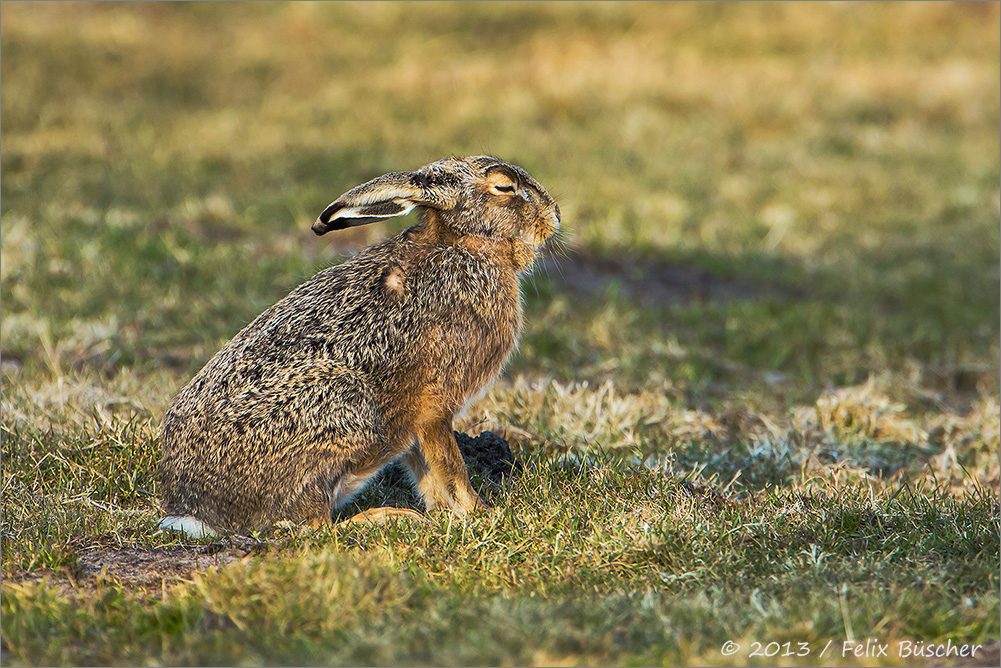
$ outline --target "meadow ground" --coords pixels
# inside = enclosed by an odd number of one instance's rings
[[[973,664],[998,665],[999,601],[999,10],[997,4],[777,4],[59,4],[3,3],[0,7],[2,278],[2,651],[4,664],[774,664],[789,665],[965,663],[970,659],[914,657],[917,646],[982,644]],[[470,408],[458,428],[504,433],[525,464],[521,475],[493,493],[494,511],[462,523],[435,514],[429,526],[340,527],[310,535],[287,530],[231,542],[186,541],[156,532],[158,424],[171,398],[218,348],[253,317],[315,271],[413,222],[402,220],[314,238],[308,224],[339,193],[378,174],[415,167],[450,154],[496,154],[524,166],[558,198],[567,228],[568,253],[547,260],[525,287],[526,325],[520,350],[492,391]],[[385,480],[357,503],[415,502],[409,490]],[[887,643],[887,656],[843,654],[851,640]]]

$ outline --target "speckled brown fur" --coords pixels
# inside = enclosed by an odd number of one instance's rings
[[[486,506],[472,489],[452,431],[453,414],[496,376],[516,343],[521,324],[519,274],[530,267],[539,249],[559,229],[559,211],[549,194],[523,170],[491,157],[445,159],[412,173],[391,173],[351,190],[328,207],[313,226],[317,234],[419,209],[419,224],[339,265],[322,271],[255,319],[218,352],[178,395],[164,416],[160,477],[164,509],[168,515],[194,517],[216,532],[267,528],[276,521],[329,521],[333,509],[349,500],[380,469],[401,455],[428,509],[442,507],[461,515]]]

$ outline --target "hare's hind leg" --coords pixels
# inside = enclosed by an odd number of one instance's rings
[[[349,503],[369,482],[372,478],[395,458],[393,454],[394,450],[388,450],[376,455],[366,465],[362,465],[356,473],[346,473],[339,481],[334,491],[333,509],[337,509]],[[383,524],[393,519],[427,521],[423,515],[411,509],[391,507],[386,506],[367,509],[337,523],[338,524],[361,523]]]
[[[339,523],[344,524],[367,523],[382,524],[392,520],[412,520],[422,522],[426,522],[427,518],[423,515],[413,510],[404,508],[383,507],[364,510]]]
[[[312,503],[309,510],[304,513],[310,518],[307,523],[315,528],[332,524],[359,523],[382,524],[393,519],[400,519],[424,521],[426,518],[418,512],[406,508],[384,507],[370,508],[343,520],[337,521],[338,509],[348,504],[368,485],[375,475],[394,459],[392,451],[374,447],[371,459],[356,467],[354,472],[344,471],[335,478],[327,474],[319,479],[329,481],[324,484],[314,484],[311,495]]]
[[[466,468],[455,439],[450,420],[442,420],[418,429],[418,443],[403,455],[403,461],[409,470],[418,491],[424,500],[427,509],[446,508],[459,515],[463,515],[490,508],[471,487]]]

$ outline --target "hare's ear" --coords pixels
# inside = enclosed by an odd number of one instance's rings
[[[430,189],[427,177],[421,173],[397,172],[384,175],[350,190],[328,206],[310,228],[318,235],[334,230],[371,223],[379,220],[408,214],[415,206],[429,206],[440,209],[445,204],[440,192]]]

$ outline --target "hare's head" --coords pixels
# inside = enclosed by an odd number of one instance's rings
[[[422,220],[426,223],[430,220],[459,237],[471,237],[518,242],[533,254],[560,230],[560,211],[554,200],[537,181],[521,168],[493,157],[480,156],[446,159],[429,164],[413,172],[396,172],[384,175],[352,189],[330,204],[312,225],[312,230],[317,234],[406,214],[416,207],[422,208]]]

